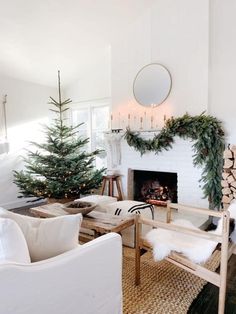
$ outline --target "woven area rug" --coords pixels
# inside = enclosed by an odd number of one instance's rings
[[[151,252],[145,253],[141,258],[141,283],[139,286],[135,286],[134,279],[135,263],[134,254],[134,250],[125,247],[123,255],[123,314],[180,314],[187,313],[188,309],[203,287],[206,283],[206,281],[195,276],[165,260],[157,263],[153,261]],[[220,251],[215,251],[212,256],[206,264],[208,269],[216,270],[219,265],[220,257]]]

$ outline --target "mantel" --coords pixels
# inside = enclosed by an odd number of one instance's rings
[[[161,131],[161,129],[146,129],[148,130],[141,129],[133,130],[133,129],[130,131],[137,133],[156,133]],[[107,132],[104,133],[108,134],[123,134],[121,135],[125,134],[126,130],[122,129],[113,129]]]

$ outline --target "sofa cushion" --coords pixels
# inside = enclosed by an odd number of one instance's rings
[[[38,218],[26,216],[14,213],[4,209],[0,208],[0,217],[4,217],[13,219],[17,223],[21,229],[25,237],[29,250],[32,262],[33,262],[49,258],[60,254],[72,249],[76,248],[78,245],[78,239],[79,231],[82,220],[82,214],[60,216],[53,218]]]
[[[113,203],[117,201],[118,200],[114,197],[103,195],[90,195],[79,199],[80,201],[93,202],[97,204],[96,208],[94,209],[102,212],[106,212],[106,210],[104,209],[107,204]]]
[[[29,252],[26,241],[22,232],[20,228],[17,223],[13,220],[8,218],[0,218],[0,262],[3,263],[7,262],[26,263],[30,263],[30,257]]]

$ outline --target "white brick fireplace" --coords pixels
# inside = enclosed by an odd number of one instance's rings
[[[132,170],[144,170],[177,173],[177,184],[178,202],[181,203],[193,205],[199,207],[208,207],[208,203],[207,199],[203,199],[203,193],[201,187],[202,183],[198,183],[201,177],[202,169],[193,166],[193,159],[192,142],[188,140],[185,140],[175,137],[175,142],[172,148],[167,151],[164,151],[156,155],[153,153],[147,153],[142,156],[133,148],[128,145],[123,137],[120,142],[121,154],[121,158],[120,165],[118,165],[114,168],[108,166],[108,168],[117,171],[121,176],[123,190],[125,198],[128,198],[128,191],[130,190],[127,186],[132,184],[128,178],[128,173]],[[145,131],[143,135],[145,138],[149,137],[153,138],[153,134],[145,134]]]

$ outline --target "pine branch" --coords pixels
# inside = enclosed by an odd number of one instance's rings
[[[221,189],[221,176],[223,165],[223,153],[225,145],[224,136],[224,132],[221,125],[221,122],[214,117],[206,115],[203,113],[198,116],[191,116],[186,113],[183,117],[171,118],[167,120],[164,127],[159,134],[156,134],[152,140],[143,140],[138,133],[131,132],[128,128],[125,134],[125,138],[128,144],[133,147],[143,155],[145,153],[151,151],[158,153],[164,149],[167,150],[171,148],[174,141],[174,137],[178,136],[185,139],[189,138],[195,141],[192,146],[194,152],[193,159],[194,166],[203,166],[201,182],[203,182],[203,188],[204,196],[209,198],[210,204],[210,208],[219,208],[221,203],[222,194]]]

